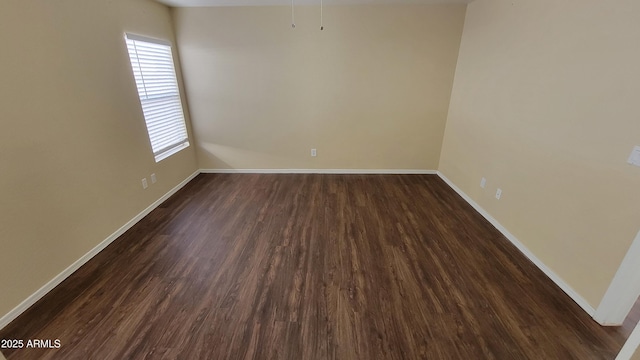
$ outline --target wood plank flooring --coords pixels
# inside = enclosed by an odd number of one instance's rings
[[[435,175],[309,175],[220,174],[199,176],[108,247],[1,332],[3,339],[61,339],[60,349],[3,350],[9,359],[447,359],[613,359],[624,341],[614,329],[600,327],[487,222]]]

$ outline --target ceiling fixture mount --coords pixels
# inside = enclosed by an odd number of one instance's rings
[[[291,0],[291,26],[294,30],[296,28],[295,19],[294,0]],[[323,0],[320,0],[320,30],[322,31],[324,30],[323,21]]]
[[[320,30],[322,31],[324,29],[323,24],[323,0],[320,0]]]

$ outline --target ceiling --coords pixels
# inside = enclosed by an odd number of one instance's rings
[[[173,7],[200,7],[223,6],[263,6],[286,5],[291,5],[291,0],[155,0]],[[473,0],[324,0],[324,5],[352,5],[375,4],[463,4],[471,2]],[[295,5],[319,5],[321,0],[294,0]]]

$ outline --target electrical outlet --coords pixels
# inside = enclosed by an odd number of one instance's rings
[[[150,175],[151,183],[154,184],[157,182],[156,174],[154,173],[153,173]]]
[[[486,178],[482,177],[480,184],[481,189],[482,188],[485,188],[486,186]]]
[[[316,157],[317,155],[316,149],[311,149],[311,155],[312,157]]]
[[[496,192],[496,196],[495,194],[496,199],[500,200],[498,199],[500,199],[502,194],[502,191],[499,187]]]
[[[635,146],[631,154],[628,159],[628,163],[636,166],[640,166],[640,146]]]
[[[148,185],[147,180],[148,179],[144,178],[141,180],[143,189],[147,189]]]

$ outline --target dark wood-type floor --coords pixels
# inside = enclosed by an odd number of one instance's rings
[[[382,359],[613,359],[623,340],[614,329],[601,328],[487,222],[436,176],[422,175],[391,176],[331,175],[252,175],[200,175],[1,332],[0,338],[33,339],[61,339],[61,349],[4,351],[10,359]]]

